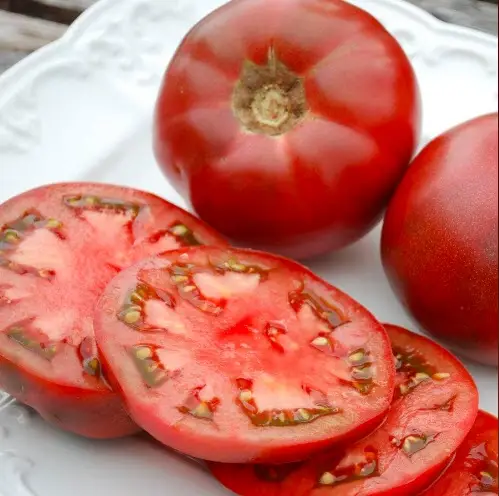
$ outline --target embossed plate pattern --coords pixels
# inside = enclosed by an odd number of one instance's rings
[[[76,180],[110,181],[153,191],[180,205],[186,205],[156,169],[151,151],[151,112],[163,69],[181,38],[196,21],[224,2],[220,0],[104,0],[81,17],[62,40],[27,58],[0,78],[0,201],[31,187],[53,181]],[[137,494],[217,496],[228,494],[196,463],[169,452],[143,436],[110,442],[89,441],[60,432],[45,424],[27,409],[0,393],[0,496],[133,496]],[[425,142],[443,130],[468,118],[497,109],[497,39],[474,31],[443,24],[424,12],[400,0],[353,0],[356,4],[372,12],[401,42],[414,63],[423,92]],[[393,296],[383,275],[378,256],[379,228],[361,242],[334,256],[325,256],[310,263],[311,268],[351,294],[367,306],[382,320],[414,327]],[[466,362],[481,389],[481,407],[497,415],[497,372]]]

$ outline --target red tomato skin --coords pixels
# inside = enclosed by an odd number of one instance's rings
[[[377,224],[418,143],[420,128],[420,100],[417,82],[409,60],[393,37],[369,14],[341,0],[281,0],[274,2],[263,0],[233,0],[204,19],[186,36],[168,67],[156,106],[154,143],[156,158],[165,175],[187,199],[200,217],[239,245],[275,252],[301,259],[343,247],[361,238]],[[235,115],[231,99],[245,61],[265,64],[270,47],[278,59],[303,80],[309,110],[306,118],[294,128],[279,136],[248,132]],[[332,61],[323,61],[329,55]]]
[[[478,463],[478,467],[474,467],[479,472],[480,468],[479,460],[472,453],[474,451],[483,453],[485,449],[490,458],[490,460],[497,470],[498,458],[498,419],[487,412],[479,411],[477,418],[473,427],[467,437],[457,451],[453,460],[448,469],[436,483],[420,496],[471,496],[478,493],[471,488],[479,482],[479,473],[472,473],[470,471],[470,463]],[[489,492],[479,492],[480,495],[487,496],[497,494],[497,490]]]
[[[408,310],[426,331],[447,342],[462,355],[486,364],[498,365],[498,115],[495,113],[471,120],[450,130],[430,143],[415,159],[389,206],[384,223],[381,248],[384,267],[393,289]]]
[[[0,383],[3,390],[14,397],[19,401],[35,409],[44,420],[58,428],[92,439],[109,439],[122,437],[142,431],[131,419],[125,409],[119,396],[109,389],[102,388],[91,391],[47,381],[17,366],[11,362],[0,356]]]

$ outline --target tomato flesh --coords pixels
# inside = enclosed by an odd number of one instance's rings
[[[162,170],[191,203],[200,217],[229,237],[244,245],[302,258],[342,247],[358,239],[375,225],[411,158],[419,138],[420,116],[419,91],[411,64],[395,39],[368,13],[342,0],[233,0],[203,19],[185,38],[168,67],[157,103],[155,122],[155,153]]]
[[[203,243],[226,244],[221,237],[183,210],[151,194],[121,187],[86,183],[66,183],[47,186],[32,190],[10,200],[0,206],[0,388],[37,410],[44,418],[62,428],[88,437],[111,438],[135,432],[138,428],[125,413],[121,400],[105,385],[94,339],[92,319],[96,301],[107,284],[118,271],[145,256],[169,249]]]
[[[475,495],[486,496],[498,495],[498,419],[485,412],[480,411],[471,431],[458,449],[451,465],[442,477],[428,490],[421,496],[471,496]]]
[[[389,359],[396,361],[396,387],[390,411],[384,423],[374,432],[364,439],[315,456],[296,468],[268,466],[236,465],[210,463],[209,467],[219,481],[240,496],[407,496],[416,494],[430,485],[447,465],[451,456],[469,432],[476,417],[478,408],[478,393],[471,377],[457,359],[440,346],[421,336],[391,325],[385,325],[392,343],[393,354]]]
[[[416,158],[401,183],[388,208],[383,229],[382,244],[383,265],[394,291],[413,316],[426,331],[445,341],[458,353],[485,364],[498,365],[499,314],[498,275],[498,114],[494,113],[470,120],[448,131],[431,142]]]
[[[99,304],[95,320],[95,330],[99,348],[114,388],[120,391],[133,418],[138,424],[163,443],[191,456],[217,461],[238,462],[278,460],[284,462],[302,459],[327,445],[364,435],[381,422],[389,406],[393,388],[393,370],[389,340],[382,326],[360,305],[300,265],[286,259],[255,251],[201,247],[166,253],[125,270],[110,283]]]

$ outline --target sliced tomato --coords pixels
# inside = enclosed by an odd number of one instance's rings
[[[430,489],[424,492],[422,496],[470,496],[474,495],[487,496],[493,496],[499,494],[498,485],[498,419],[488,413],[480,411],[470,432],[455,454],[455,458],[448,470]]]
[[[114,388],[121,391],[129,411],[138,424],[163,443],[189,455],[210,460],[230,462],[299,460],[324,447],[346,439],[358,438],[368,433],[385,417],[393,392],[394,371],[389,340],[383,327],[359,304],[300,265],[286,259],[255,251],[201,247],[166,253],[125,270],[110,283],[100,302],[95,321],[95,330],[99,348]]]
[[[379,429],[362,440],[316,456],[299,467],[286,467],[247,465],[235,465],[211,463],[209,467],[220,482],[240,496],[414,496],[431,484],[448,464],[452,454],[456,450],[470,430],[477,415],[478,403],[478,394],[472,378],[460,362],[446,350],[428,339],[392,325],[385,325],[393,345],[393,358],[397,369],[395,394],[389,415]],[[451,496],[461,496],[458,492]]]
[[[205,243],[225,245],[225,241],[212,230],[183,210],[151,194],[117,186],[83,183],[51,185],[30,191],[12,199],[0,206],[0,388],[37,410],[44,418],[62,428],[85,436],[99,438],[116,437],[136,431],[137,427],[124,411],[121,401],[102,380],[101,368],[93,335],[92,317],[96,301],[108,282],[123,268],[145,256],[169,249]]]

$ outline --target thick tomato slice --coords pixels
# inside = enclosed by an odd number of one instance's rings
[[[300,466],[275,466],[235,465],[211,463],[209,467],[220,482],[242,496],[413,496],[430,485],[447,465],[452,455],[470,430],[476,417],[478,408],[478,393],[471,377],[459,361],[443,348],[428,339],[392,325],[385,325],[393,345],[393,355],[389,360],[396,365],[396,385],[394,398],[388,417],[379,429],[361,441],[316,456]]]
[[[211,229],[181,209],[151,194],[116,186],[83,183],[48,185],[32,190],[10,200],[0,206],[0,388],[37,410],[45,419],[65,429],[85,436],[99,438],[116,437],[135,431],[137,427],[124,412],[121,401],[101,379],[101,370],[93,335],[92,318],[96,301],[108,282],[123,268],[143,257],[165,250],[204,243],[225,245],[225,241]]]
[[[485,412],[480,411],[471,431],[456,452],[454,461],[444,475],[428,490],[421,496],[494,496],[499,494],[498,485],[498,419]]]
[[[185,38],[169,65],[158,100],[155,121],[155,153],[164,173],[188,198],[201,218],[231,238],[253,248],[258,247],[300,258],[341,247],[361,237],[376,223],[409,162],[419,138],[419,97],[416,79],[410,63],[397,41],[368,13],[342,0],[233,0],[211,14],[194,27]]]
[[[113,386],[122,393],[127,409],[138,424],[163,443],[189,455],[210,460],[230,462],[266,461],[295,461],[338,441],[361,437],[377,426],[384,418],[392,397],[394,373],[389,340],[383,327],[359,304],[300,265],[286,259],[254,251],[202,247],[166,253],[125,270],[110,283],[100,302],[94,323],[98,346]]]

